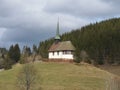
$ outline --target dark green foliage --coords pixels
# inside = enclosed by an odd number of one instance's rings
[[[33,51],[32,52],[33,56],[33,60],[32,61],[34,62],[36,57],[38,53],[38,49],[36,45],[33,45]]]
[[[12,63],[13,63],[11,59],[7,57],[6,57],[3,62],[3,66],[5,70],[11,69],[12,67]]]
[[[43,58],[47,58],[48,56],[48,50],[53,43],[54,41],[53,37],[52,39],[41,42],[40,43],[38,48],[38,52]]]
[[[0,69],[4,68],[4,65],[5,57],[8,51],[7,52],[6,48],[0,48]]]
[[[74,62],[79,63],[81,62],[81,58],[76,56],[74,59]]]
[[[103,65],[104,64],[104,60],[102,59],[98,59],[98,63],[99,65]]]
[[[18,44],[17,43],[14,47],[14,56],[15,62],[18,62],[20,59],[20,49]]]
[[[26,60],[27,56],[23,55],[21,55],[21,57],[19,61],[20,64],[25,64],[26,62]]]
[[[13,45],[11,45],[8,52],[8,56],[9,58],[14,59],[14,49]]]
[[[26,46],[24,46],[22,52],[21,57],[19,63],[22,64],[28,63],[29,61],[28,56],[29,58],[32,54],[30,47]],[[37,47],[35,45],[35,50],[38,50],[37,49]],[[36,52],[37,52],[37,51],[36,51]]]
[[[30,47],[26,46],[24,46],[22,52],[22,54],[26,56],[30,56],[31,55],[31,51]]]
[[[62,40],[62,41],[71,40],[76,49],[76,55],[78,59],[75,60],[80,60],[80,58],[79,56],[81,52],[81,50],[83,50],[87,53],[89,57],[92,61],[93,62],[97,64],[104,64],[107,60],[107,63],[111,63],[120,62],[120,18],[114,18],[109,20],[108,20],[93,24],[92,24],[85,26],[80,29],[74,30],[68,33],[66,33],[61,36]],[[50,39],[40,43],[39,50],[40,55],[44,56],[42,57],[47,57],[49,47],[50,47],[54,40],[52,39]]]
[[[35,54],[39,53],[38,52],[38,49],[36,45],[33,45],[33,49],[32,53]]]
[[[80,53],[77,53],[77,49],[76,52],[74,54],[74,62],[79,63],[83,60],[82,59],[80,56]]]
[[[8,53],[8,57],[11,61],[12,60],[13,63],[15,63],[19,61],[20,59],[20,54],[21,56],[20,51],[20,49],[18,44],[14,45],[16,46],[11,45],[9,50]]]
[[[4,54],[3,55],[7,54],[7,52],[8,52],[6,48],[0,48],[0,54]]]
[[[4,59],[0,57],[0,69],[4,68]]]

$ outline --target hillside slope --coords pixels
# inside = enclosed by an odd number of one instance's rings
[[[62,41],[69,40],[72,42],[76,49],[76,51],[75,55],[79,58],[81,58],[80,55],[81,51],[85,51],[88,55],[90,59],[92,59],[99,64],[103,64],[107,62],[108,63],[120,63],[120,31],[120,18],[114,18],[112,19],[106,20],[98,23],[90,24],[79,29],[71,31],[71,32],[66,33],[62,35],[61,34]],[[39,49],[39,54],[43,57],[47,58],[48,52],[48,50],[51,45],[54,41],[53,37],[52,39],[46,40],[42,42],[40,42]]]
[[[76,65],[68,63],[34,63],[34,64],[38,71],[39,79],[37,79],[36,88],[35,86],[34,90],[39,90],[41,86],[42,88],[42,90],[106,90],[106,83],[110,78],[113,75],[105,71],[99,69],[90,65]],[[1,71],[0,74],[0,90],[18,90],[18,89],[16,85],[16,77],[19,71],[22,66],[22,65],[17,64],[17,65],[13,67],[13,69],[5,71]]]
[[[107,65],[100,65],[99,68],[103,70],[107,71],[115,75],[120,76],[120,64],[119,66]]]

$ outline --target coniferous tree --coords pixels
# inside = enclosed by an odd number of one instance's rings
[[[115,18],[107,20],[101,22],[97,22],[93,24],[90,24],[85,26],[80,29],[74,30],[68,33],[66,33],[62,35],[61,36],[62,41],[70,40],[72,42],[76,49],[75,53],[78,59],[76,60],[80,60],[80,53],[83,49],[89,56],[89,57],[94,63],[99,64],[104,64],[106,62],[111,64],[114,63],[120,63],[120,31],[120,18]],[[49,46],[50,47],[54,41],[52,37],[51,39],[40,42],[39,49],[38,47],[39,53],[42,57],[47,58]]]
[[[35,45],[33,45],[33,52],[32,50],[33,54],[37,54],[38,53],[37,46]]]
[[[30,47],[26,46],[24,46],[22,52],[21,56],[20,61],[21,64],[28,63],[30,61],[29,58],[32,53]]]
[[[14,49],[13,45],[11,45],[8,52],[8,56],[10,59],[14,59]]]
[[[21,56],[19,45],[17,43],[15,46],[11,45],[9,50],[8,53],[8,58],[13,61],[11,61],[13,64],[18,62],[20,59],[20,54]]]
[[[34,62],[37,54],[38,54],[37,46],[35,45],[33,45],[33,52],[32,50],[33,56],[33,60],[32,61]]]
[[[22,54],[26,56],[30,56],[31,55],[31,51],[30,47],[26,46],[24,46],[22,52]]]
[[[19,45],[17,43],[14,47],[14,58],[15,62],[18,62],[20,59],[20,54],[21,56]]]
[[[8,56],[4,59],[3,64],[3,68],[6,70],[13,68],[12,67],[13,62]]]

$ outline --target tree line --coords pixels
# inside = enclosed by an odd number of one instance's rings
[[[74,54],[75,58],[75,60],[73,61],[80,63],[78,62],[84,61],[89,63],[98,64],[103,64],[107,63],[111,64],[115,63],[120,64],[120,18],[112,18],[114,19],[104,20],[106,21],[96,22],[97,23],[87,25],[79,29],[75,30],[73,30],[70,32],[65,33],[61,35],[61,41],[65,41],[70,40],[75,47],[76,49]],[[4,48],[0,48],[0,68],[3,68],[8,69],[13,67],[11,66],[19,62],[20,63],[26,63],[30,61],[28,58],[28,57],[33,56],[33,62],[35,59],[36,55],[39,55],[43,57],[41,58],[48,58],[48,50],[53,43],[54,42],[54,38],[50,38],[50,39],[40,42],[39,46],[33,45],[32,51],[30,47],[26,46],[24,46],[22,50],[20,50],[19,45],[20,44],[11,45],[9,49],[8,50]]]
[[[21,50],[20,51],[19,44],[14,44],[16,45],[11,45],[8,50],[5,48],[0,48],[0,69],[4,69],[6,70],[11,69],[14,64],[19,63],[24,64],[22,68],[19,71],[16,77],[16,85],[18,89],[25,90],[30,90],[35,88],[37,81],[36,83],[37,78],[38,80],[40,76],[38,76],[37,70],[38,69],[34,67],[33,63],[28,63],[30,62],[27,58],[33,55],[34,59],[37,54],[37,50],[38,50],[36,45],[33,45],[32,51],[31,48],[27,46],[23,46],[23,49]],[[41,86],[39,86],[39,90],[41,90]]]
[[[33,45],[33,49],[31,51],[31,48],[27,46],[24,46],[22,50],[20,50],[19,44],[14,44],[16,45],[11,45],[8,50],[5,48],[0,48],[0,69],[4,68],[5,70],[10,69],[11,69],[14,64],[18,63],[25,64],[23,63],[28,63],[29,62],[28,57],[32,56],[33,55],[35,59],[36,53],[37,55],[37,50],[38,50],[36,45]]]
[[[109,63],[109,64],[118,63],[119,65],[120,61],[120,18],[111,18],[113,19],[104,20],[106,21],[96,22],[97,23],[87,25],[79,29],[75,30],[73,30],[70,32],[62,34],[61,37],[62,41],[70,40],[75,47],[76,48],[75,55],[75,61],[78,62],[82,61],[84,57],[85,62],[100,64]],[[50,46],[51,46],[54,41],[54,38],[53,38],[40,42],[38,50],[40,55],[42,55],[42,57],[47,58],[48,56],[48,50]]]

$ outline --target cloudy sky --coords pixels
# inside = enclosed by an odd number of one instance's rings
[[[9,47],[11,44],[18,43],[22,46],[23,45],[28,45],[37,44],[42,40],[44,40],[54,36],[56,31],[56,24],[59,16],[60,20],[60,33],[68,32],[74,29],[80,28],[82,26],[92,23],[106,19],[120,16],[120,9],[119,11],[120,5],[120,0],[0,0],[0,47]]]

